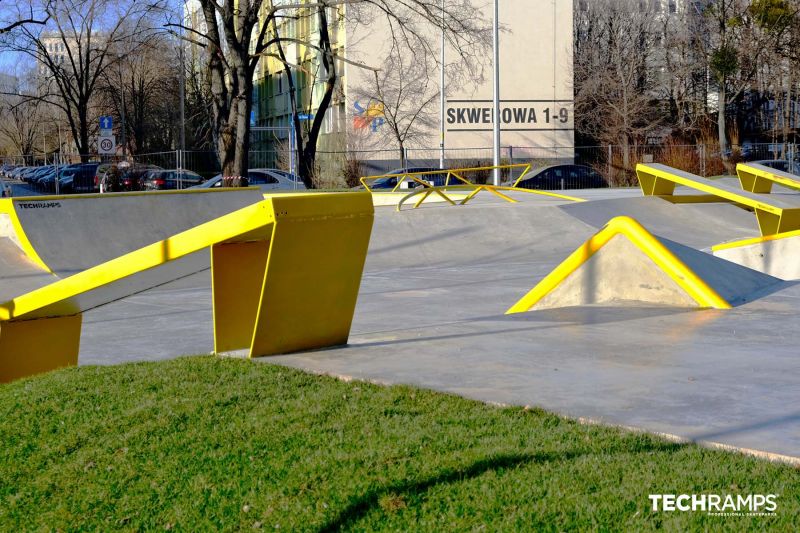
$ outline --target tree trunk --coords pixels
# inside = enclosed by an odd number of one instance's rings
[[[79,130],[78,149],[81,161],[83,163],[89,162],[90,155],[89,127],[87,114],[88,114],[85,107],[79,111]]]
[[[728,161],[727,149],[726,126],[725,107],[726,109],[726,96],[725,83],[723,81],[718,92],[718,133],[720,152],[723,161]]]
[[[330,106],[337,79],[336,67],[329,34],[327,17],[324,6],[318,9],[320,33],[319,46],[321,50],[322,62],[328,76],[324,93],[311,126],[306,144],[302,153],[299,164],[300,176],[306,185],[313,185],[311,177],[316,164],[316,158],[317,142],[326,113]]]
[[[233,70],[236,80],[233,86],[238,89],[234,95],[229,117],[227,130],[229,134],[226,148],[230,153],[226,154],[226,163],[222,167],[223,176],[246,177],[248,172],[250,140],[249,135],[249,124],[252,105],[251,93],[253,88],[252,77],[248,69],[242,66]]]

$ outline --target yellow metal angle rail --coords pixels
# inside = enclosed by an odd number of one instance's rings
[[[477,195],[481,191],[485,190],[492,193],[510,203],[517,203],[518,201],[498,191],[509,191],[526,193],[552,197],[577,202],[583,202],[586,200],[579,198],[547,191],[501,186],[470,184],[468,185],[440,186],[441,187],[428,187],[416,190],[403,197],[397,205],[397,211],[401,210],[404,203],[408,200],[416,196],[421,196],[414,204],[414,209],[418,208],[434,191],[442,196],[452,205],[464,205]],[[457,202],[451,199],[447,196],[447,192],[454,191],[471,191],[461,201]]]
[[[546,295],[555,289],[568,277],[577,270],[614,237],[622,234],[652,260],[692,298],[701,306],[722,309],[727,309],[732,306],[703,280],[698,276],[656,238],[634,219],[626,216],[620,216],[612,219],[598,232],[576,250],[515,304],[507,310],[506,314],[527,312]]]
[[[445,169],[429,171],[415,172],[409,172],[401,174],[392,174],[365,176],[359,179],[366,190],[373,192],[370,184],[379,179],[386,178],[396,178],[397,182],[390,192],[397,192],[401,187],[402,183],[409,181],[413,182],[424,187],[433,187],[430,183],[424,179],[427,176],[440,176],[446,173],[444,182],[445,186],[449,186],[452,178],[453,184],[475,185],[463,176],[466,172],[485,171],[497,169],[510,169],[519,168],[523,169],[521,175],[524,176],[531,168],[531,163],[521,163],[519,164],[514,164],[453,169]]]

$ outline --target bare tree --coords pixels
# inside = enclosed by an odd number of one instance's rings
[[[39,93],[25,95],[50,103],[63,111],[76,146],[85,161],[91,152],[90,136],[94,130],[92,103],[105,72],[120,58],[111,52],[115,47],[125,44],[129,53],[134,53],[149,33],[150,27],[148,16],[160,10],[159,2],[138,2],[134,0],[58,0],[38,6],[36,0],[29,0],[29,7],[45,15],[47,22],[41,27],[19,26],[7,34],[8,38],[3,41],[3,49],[31,58],[39,69],[43,80]]]
[[[401,166],[406,166],[406,147],[427,135],[429,128],[435,125],[438,114],[433,105],[439,99],[438,70],[434,75],[435,65],[424,57],[420,58],[410,57],[393,47],[387,57],[380,63],[382,67],[380,71],[375,71],[372,83],[357,90],[358,96],[366,101],[371,109],[379,109],[383,125],[378,131],[384,132],[383,137],[388,137],[397,144],[400,154]],[[365,123],[364,127],[370,126]]]
[[[334,49],[330,28],[345,12],[339,7],[346,5],[347,17],[360,17],[369,12],[378,12],[389,21],[392,36],[421,55],[436,53],[421,27],[425,25],[444,28],[451,46],[461,55],[473,54],[475,42],[486,42],[487,30],[479,10],[468,0],[448,1],[443,23],[440,0],[298,0],[295,4],[270,0],[198,0],[204,16],[204,29],[186,27],[186,39],[205,48],[212,95],[213,131],[224,175],[246,175],[248,162],[250,123],[252,104],[253,75],[261,58],[273,57],[285,73],[289,87],[299,158],[299,173],[307,186],[314,186],[311,179],[315,166],[317,143],[327,111],[333,101],[340,77],[336,63],[350,61]],[[321,98],[313,105],[317,111],[309,126],[304,127],[298,115],[297,89],[291,72],[299,67],[293,59],[286,56],[286,46],[293,42],[313,52],[318,60],[318,74],[324,85]],[[283,34],[281,21],[301,17],[315,21],[318,30],[306,38]]]
[[[175,149],[178,100],[178,82],[176,76],[180,67],[176,58],[174,42],[164,34],[151,36],[138,47],[135,53],[128,53],[127,49],[119,44],[109,52],[118,57],[113,68],[106,69],[101,79],[100,89],[108,104],[103,107],[115,110],[114,114],[119,118],[120,129],[125,128],[122,137],[127,145],[126,149],[130,154]]]
[[[724,158],[727,158],[727,124],[726,115],[729,103],[738,101],[745,91],[751,88],[764,54],[775,48],[775,44],[789,27],[791,8],[788,2],[781,0],[760,1],[740,0],[711,0],[705,8],[706,32],[709,38],[697,41],[706,45],[706,51],[709,67],[717,87],[717,124],[720,148]]]
[[[27,98],[9,93],[0,95],[0,137],[6,140],[17,154],[25,156],[33,154],[36,142],[40,132],[40,128],[43,116],[43,104],[40,100]]]
[[[26,10],[15,1],[13,7],[7,7],[13,2],[5,2],[6,6],[3,6],[2,0],[0,0],[0,36],[24,25],[43,25],[47,23],[48,17],[47,13],[37,10],[36,6],[25,6]]]
[[[596,0],[585,10],[576,10],[574,60],[576,127],[604,143],[621,145],[623,149],[623,166],[629,168],[631,146],[643,141],[646,134],[658,126],[660,119],[653,104],[655,83],[652,73],[654,42],[658,33],[657,23],[649,7],[642,7],[637,0]]]

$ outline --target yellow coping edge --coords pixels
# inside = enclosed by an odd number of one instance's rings
[[[598,232],[590,238],[516,303],[505,312],[511,314],[529,311],[534,305],[586,262],[615,236],[621,234],[627,238],[653,261],[697,302],[700,306],[721,309],[728,309],[732,306],[703,280],[698,276],[637,221],[628,216],[619,216],[612,219]]]
[[[800,236],[800,230],[791,231],[758,237],[744,239],[717,244],[712,246],[712,251],[736,248],[764,242],[778,240],[793,237]]]
[[[469,190],[473,191],[458,205],[463,205],[474,197],[480,190],[486,190],[494,193],[512,203],[516,203],[516,201],[495,191],[501,190],[521,192],[546,196],[577,202],[583,202],[587,201],[584,199],[547,191],[521,188],[517,188],[512,186],[497,186],[481,184],[471,184],[469,185],[457,185],[430,187],[418,189],[404,196],[397,204],[397,211],[401,210],[403,204],[412,197],[423,194],[429,195],[435,192],[443,197],[447,200],[448,198],[444,191],[457,190]],[[416,209],[421,203],[420,201],[414,208]],[[454,205],[454,202],[449,202]]]
[[[19,197],[14,197],[10,200],[19,201],[50,200],[57,200],[66,199],[73,200],[114,197],[123,196],[123,197],[138,196],[169,195],[194,194],[217,194],[235,192],[245,190],[261,190],[256,185],[249,187],[228,187],[222,188],[166,190],[160,191],[137,191],[106,193],[75,194],[69,195],[50,195]]]
[[[75,314],[82,311],[68,299],[112,283],[221,242],[239,242],[266,238],[266,231],[274,222],[274,211],[272,201],[268,199],[243,208],[180,233],[169,238],[147,246],[15,298],[0,305],[0,322],[21,318],[42,308],[60,305],[64,308],[56,308],[50,316],[55,316]]]
[[[46,263],[42,260],[29,240],[18,218],[13,202],[21,198],[7,198],[0,201],[0,213],[8,215],[14,229],[19,244],[27,257],[47,272],[52,274],[52,271]]]
[[[636,172],[644,195],[649,196],[653,195],[658,196],[662,196],[654,191],[648,192],[645,188],[642,178],[642,174],[650,175],[654,178],[666,180],[675,184],[682,185],[714,195],[722,198],[776,215],[781,215],[784,211],[793,210],[796,208],[784,208],[761,202],[745,196],[725,190],[688,178],[674,174],[668,171],[653,167],[647,164],[638,163],[636,166]],[[672,170],[679,170],[668,167]],[[705,179],[699,176],[696,178]]]
[[[757,177],[762,178],[777,184],[796,190],[800,190],[800,181],[785,177],[779,176],[770,171],[752,166],[746,163],[737,163],[736,169],[740,184],[744,190],[747,190],[744,185],[740,171],[750,173]]]

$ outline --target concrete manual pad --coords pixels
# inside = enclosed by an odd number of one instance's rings
[[[800,285],[785,284],[781,290],[731,310],[700,310],[652,305],[629,307],[584,306],[504,315],[505,311],[597,229],[586,222],[589,211],[576,218],[562,205],[519,204],[429,208],[400,213],[379,209],[349,345],[345,347],[258,359],[263,362],[384,383],[404,383],[450,392],[484,401],[537,406],[566,415],[800,458]],[[212,351],[211,293],[206,272],[85,314],[80,365],[163,359]],[[688,240],[689,246],[710,245],[723,232],[742,239],[756,232],[753,214],[749,233],[737,234],[739,212],[720,209],[715,221],[699,228]],[[677,231],[646,219],[640,220],[650,231],[684,243]],[[701,206],[674,205],[661,201],[676,215],[688,206],[699,215],[702,207],[732,207],[716,204]],[[730,228],[724,229],[725,211],[731,214]],[[674,224],[689,226],[680,215],[673,218]]]

